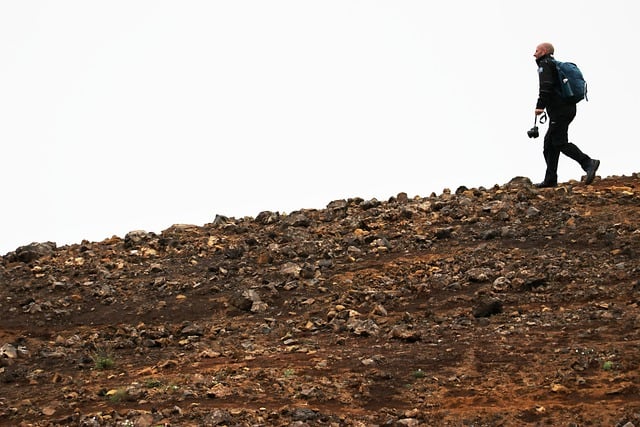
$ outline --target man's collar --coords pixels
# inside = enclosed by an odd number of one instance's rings
[[[552,55],[553,54],[545,54],[545,55],[541,57],[536,59],[536,63],[539,65],[542,62],[549,58],[550,59],[554,59]]]

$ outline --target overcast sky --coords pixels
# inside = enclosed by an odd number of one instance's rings
[[[540,1],[525,3],[511,0],[409,1],[396,0],[184,1],[0,0],[0,179],[0,255],[31,242],[53,241],[60,245],[96,241],[138,229],[159,232],[176,223],[207,224],[218,214],[240,218],[267,210],[285,212],[306,208],[323,208],[332,200],[354,197],[383,200],[402,192],[426,197],[447,188],[500,186],[516,176],[529,176],[535,183],[543,178],[542,138],[530,141],[525,133],[533,124],[538,85],[533,53],[538,42],[554,42],[557,59],[579,63],[589,84],[589,102],[581,102],[569,136],[585,153],[602,160],[599,176],[628,175],[638,171],[639,27],[638,1]],[[580,179],[583,173],[576,163],[562,156],[558,180]]]

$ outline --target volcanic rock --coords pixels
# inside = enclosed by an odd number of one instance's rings
[[[217,215],[204,225],[177,224],[159,233],[137,230],[100,241],[61,246],[49,241],[22,246],[0,258],[0,426],[223,425],[305,426],[426,425],[640,425],[637,397],[640,366],[637,362],[640,314],[640,176],[598,178],[588,187],[575,180],[550,189],[538,189],[522,176],[488,189],[463,187],[424,197],[400,193],[386,200],[353,198],[330,201],[325,209],[302,209],[289,213],[262,211],[254,218]]]

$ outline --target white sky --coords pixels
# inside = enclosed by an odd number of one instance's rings
[[[589,103],[579,103],[578,116],[570,128],[570,137],[582,150],[601,161],[600,176],[627,175],[639,171],[637,113],[640,28],[637,24],[639,1],[520,1],[282,0],[184,1],[0,0],[0,201],[0,255],[34,241],[55,241],[60,245],[100,240],[136,229],[159,232],[176,223],[206,224],[218,214],[237,217],[254,216],[264,210],[287,212],[304,208],[323,208],[332,200],[353,197],[386,199],[401,192],[423,196],[448,188],[502,185],[515,176],[529,176],[535,183],[543,178],[542,138],[529,141],[525,132],[532,126],[538,79],[532,51],[540,41],[555,43],[557,59],[579,63],[589,84]],[[576,163],[562,156],[559,168],[559,180],[579,179],[583,172]]]

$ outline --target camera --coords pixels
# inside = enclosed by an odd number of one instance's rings
[[[534,125],[531,129],[527,131],[527,134],[529,138],[538,138],[539,136],[539,130],[537,125],[538,121],[538,114],[537,112],[540,110],[536,110],[536,115],[534,117]],[[539,120],[539,124],[544,124],[547,120],[547,113],[543,111],[540,115]]]

